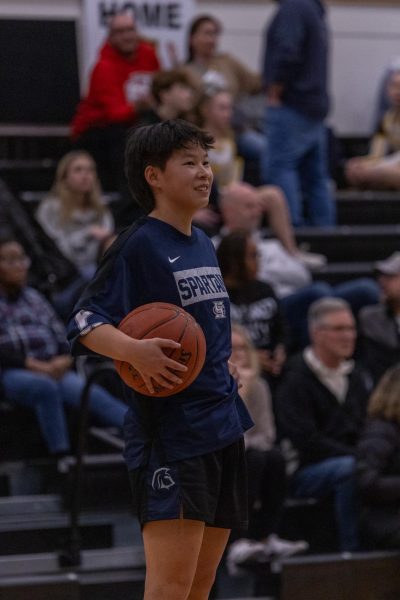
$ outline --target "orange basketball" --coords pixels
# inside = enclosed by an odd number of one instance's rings
[[[204,364],[206,352],[206,342],[202,329],[193,317],[181,307],[168,303],[154,302],[142,306],[130,312],[120,323],[118,329],[133,338],[140,339],[160,338],[173,340],[180,343],[181,347],[177,349],[165,348],[164,352],[172,359],[183,364],[189,369],[185,372],[179,372],[178,376],[183,382],[172,389],[168,389],[159,385],[154,382],[154,394],[149,393],[140,374],[130,363],[122,361],[115,361],[116,368],[120,376],[127,385],[142,394],[153,396],[166,397],[177,393],[183,390],[191,384],[199,374]]]

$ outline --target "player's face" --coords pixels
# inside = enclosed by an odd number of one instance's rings
[[[175,151],[168,160],[163,171],[159,171],[158,184],[158,190],[168,201],[171,205],[175,205],[179,209],[184,210],[195,211],[208,205],[209,198],[213,177],[207,153],[201,146],[197,145],[192,145],[187,148]],[[157,185],[155,190],[157,193]]]

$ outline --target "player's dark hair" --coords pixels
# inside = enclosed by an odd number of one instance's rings
[[[246,262],[246,252],[248,240],[252,237],[246,230],[238,230],[223,237],[216,251],[221,273],[224,279],[228,277],[238,283],[243,283],[248,281]]]
[[[148,213],[152,211],[155,205],[155,201],[152,189],[147,182],[144,173],[147,166],[154,166],[164,170],[166,163],[175,151],[188,148],[193,145],[197,145],[207,151],[212,147],[214,141],[211,135],[192,124],[180,119],[175,120],[169,120],[159,123],[133,129],[128,134],[125,153],[125,171],[129,187],[135,201]]]

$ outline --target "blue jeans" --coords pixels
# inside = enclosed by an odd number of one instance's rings
[[[355,459],[351,455],[327,459],[300,469],[294,475],[291,483],[292,487],[292,493],[295,498],[302,498],[306,497],[323,498],[333,495],[334,500],[335,514],[338,530],[340,546],[341,550],[351,552],[359,549],[358,525],[358,516],[359,508],[356,496],[355,471]]]
[[[239,153],[245,160],[257,162],[258,165],[265,152],[265,136],[260,132],[252,129],[248,129],[238,134],[236,140],[237,148]]]
[[[341,298],[347,301],[350,305],[355,315],[364,306],[378,303],[380,295],[379,287],[376,281],[371,278],[359,278],[333,286],[325,282],[319,281],[306,286],[291,294],[280,299],[283,312],[290,329],[291,336],[296,347],[304,348],[309,342],[309,338],[307,316],[310,305],[316,300],[328,296]]]
[[[322,121],[313,120],[291,108],[284,106],[267,108],[265,119],[266,150],[261,160],[261,178],[263,183],[277,185],[282,189],[286,196],[293,225],[297,227],[306,224],[320,226],[333,226],[336,222],[336,208],[330,189],[327,152],[327,135],[325,127]]]
[[[66,420],[63,406],[79,409],[81,394],[86,381],[74,371],[69,371],[59,380],[24,369],[6,369],[2,375],[2,382],[7,402],[31,408],[35,411],[41,432],[50,453],[69,452],[70,444]],[[100,386],[94,385],[91,387],[89,407],[90,413],[101,425],[117,427],[122,430],[124,417],[127,408],[123,402],[115,398]]]

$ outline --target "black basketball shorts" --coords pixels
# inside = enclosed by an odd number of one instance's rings
[[[131,470],[129,474],[133,497],[134,507],[142,527],[146,522],[182,518],[203,521],[209,526],[231,529],[247,529],[247,482],[246,463],[243,437],[239,440],[224,448],[207,454],[174,462],[166,463],[159,460],[154,451],[147,465]]]

